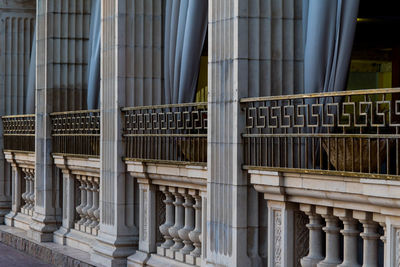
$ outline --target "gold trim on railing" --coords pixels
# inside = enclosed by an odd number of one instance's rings
[[[341,96],[349,96],[371,94],[381,94],[400,93],[400,87],[398,88],[393,88],[371,89],[356,90],[344,91],[327,92],[321,93],[304,94],[282,95],[275,96],[253,97],[239,99],[241,103],[246,103],[259,101],[276,100],[287,100],[291,99],[312,98],[330,97]]]

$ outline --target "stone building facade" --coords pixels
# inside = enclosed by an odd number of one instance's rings
[[[0,224],[0,241],[57,265],[108,266],[363,266],[400,266],[400,187],[399,176],[400,102],[395,97],[400,91],[393,89],[304,94],[303,0],[209,0],[206,45],[208,90],[198,90],[195,101],[166,103],[162,96],[165,84],[165,12],[168,0],[100,0],[100,104],[98,109],[88,110],[88,67],[90,60],[92,1],[86,0],[0,0],[0,114],[3,118],[0,128]],[[34,113],[30,112],[29,75],[32,53],[36,54],[34,65]]]

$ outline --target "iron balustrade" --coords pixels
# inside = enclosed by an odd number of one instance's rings
[[[400,102],[399,97],[400,89],[382,89],[347,91],[326,93],[263,97],[242,99],[241,103],[245,113],[246,129],[242,135],[244,143],[244,169],[259,169],[275,171],[287,171],[377,178],[392,179],[400,179],[400,173]]]
[[[52,123],[52,147],[54,155],[55,154],[82,156],[100,156],[100,110],[84,110],[82,111],[59,112],[51,113],[50,115]]]
[[[175,104],[123,108],[124,124],[124,130],[123,135],[125,139],[126,151],[126,157],[133,160],[144,161],[158,161],[176,163],[205,164],[207,161],[207,102],[201,102],[197,103]]]
[[[4,150],[12,151],[35,152],[35,114],[30,114],[28,115],[23,115],[3,116],[2,119],[3,126],[4,146]]]

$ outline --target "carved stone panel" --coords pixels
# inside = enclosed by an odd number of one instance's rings
[[[278,210],[275,210],[274,213],[274,266],[277,267],[281,267],[282,265],[282,212]]]

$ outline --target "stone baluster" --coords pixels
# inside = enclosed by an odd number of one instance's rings
[[[81,230],[87,232],[86,228],[90,229],[88,226],[92,223],[92,217],[93,217],[89,212],[92,207],[93,203],[93,198],[92,183],[91,185],[92,178],[90,177],[85,177],[86,179],[86,190],[87,200],[87,204],[82,210],[86,218],[86,220],[84,224],[84,229]]]
[[[33,216],[33,214],[35,203],[35,177],[34,170],[30,169],[29,171],[30,175],[30,193],[29,198],[30,202],[29,213],[30,216]]]
[[[324,259],[323,254],[322,247],[323,249],[322,242],[322,233],[321,216],[315,213],[315,206],[307,205],[300,205],[300,209],[309,217],[309,222],[306,226],[309,230],[309,254],[305,257],[301,259],[301,265],[304,267],[314,267],[319,262]]]
[[[94,176],[92,181],[93,183],[93,205],[91,213],[92,211],[93,216],[92,220],[93,220],[92,224],[89,226],[95,230],[95,233],[93,234],[97,235],[97,232],[99,224],[99,219],[100,214],[99,205],[99,178]]]
[[[86,219],[83,213],[83,209],[86,205],[86,198],[87,200],[86,193],[86,185],[85,181],[82,176],[78,175],[77,174],[77,179],[80,183],[79,190],[80,188],[81,198],[80,204],[77,208],[76,206],[76,210],[79,215],[81,219],[78,221],[76,226],[74,227],[79,230],[81,225],[86,221]]]
[[[194,224],[195,216],[193,207],[194,203],[193,198],[188,190],[189,189],[179,189],[179,192],[184,196],[185,202],[183,203],[184,211],[184,216],[185,224],[183,228],[178,231],[179,237],[183,240],[184,246],[180,251],[181,254],[186,255],[190,253],[194,248],[193,243],[190,239],[189,237],[189,233],[194,230]]]
[[[200,239],[202,231],[202,200],[200,195],[199,195],[197,191],[194,195],[195,203],[196,204],[192,207],[195,209],[195,227],[193,231],[189,233],[189,237],[191,241],[192,241],[195,248],[190,254],[191,255],[195,257],[200,257],[201,253],[201,241]]]
[[[388,266],[390,261],[389,259],[390,257],[391,256],[387,255],[388,251],[387,245],[387,236],[386,221],[386,217],[380,214],[374,213],[373,216],[373,220],[379,223],[383,230],[383,235],[380,236],[380,240],[382,241],[384,246],[383,259],[383,266]]]
[[[162,202],[164,202],[166,206],[165,223],[160,226],[159,229],[165,240],[165,242],[161,244],[161,247],[167,249],[174,245],[172,238],[169,232],[169,230],[174,224],[175,210],[173,204],[173,198],[171,193],[169,192],[167,187],[161,186],[160,185],[160,189],[164,194],[166,199]]]
[[[360,235],[363,240],[363,267],[374,267],[378,266],[378,240],[380,236],[377,231],[378,223],[374,222],[372,213],[364,212],[353,212],[353,216],[358,219],[362,223],[363,227],[363,231]]]
[[[324,219],[325,219],[326,225],[323,230],[326,234],[326,254],[325,259],[317,264],[318,267],[332,267],[336,266],[342,262],[340,258],[340,229],[338,225],[340,220],[335,216],[333,216],[333,209],[325,207],[317,207],[317,213],[321,214]]]
[[[30,192],[29,179],[29,175],[26,169],[24,167],[22,170],[24,175],[23,176],[23,177],[25,181],[25,191],[22,195],[22,199],[23,199],[25,203],[23,207],[21,208],[21,212],[25,214],[26,212],[27,214],[27,209],[29,205],[29,200],[28,196]]]
[[[357,240],[359,233],[357,229],[357,220],[353,219],[352,211],[348,210],[338,209],[334,209],[334,215],[338,216],[343,223],[344,227],[340,232],[342,233],[344,239],[344,243],[343,250],[344,248],[343,257],[343,263],[337,266],[345,267],[350,266],[354,267],[359,266],[357,259],[357,253],[358,251]]]
[[[175,207],[175,224],[169,229],[169,233],[173,239],[174,243],[174,245],[169,249],[174,252],[181,250],[183,247],[183,241],[179,236],[178,231],[184,227],[184,214],[183,199],[182,195],[178,192],[177,188],[170,187],[169,189],[172,194],[174,195],[175,199],[173,203]]]

